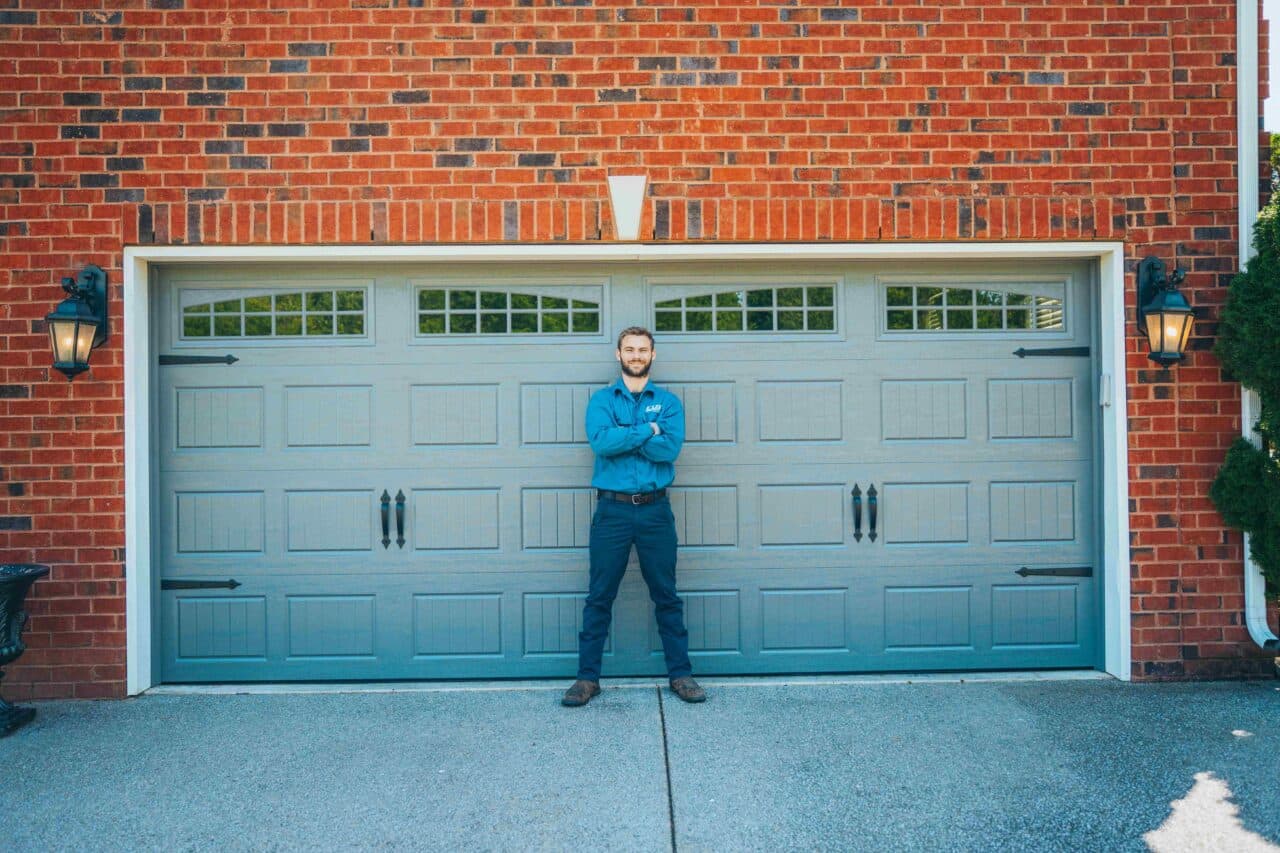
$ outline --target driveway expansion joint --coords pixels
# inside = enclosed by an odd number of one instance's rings
[[[655,689],[657,698],[662,738],[664,766],[665,770],[667,803],[668,807],[668,822],[670,830],[670,841],[672,853],[676,853],[677,845],[674,812],[674,805],[668,743],[668,736],[663,698],[662,688],[659,684]]]

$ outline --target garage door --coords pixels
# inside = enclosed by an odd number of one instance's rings
[[[160,271],[156,301],[158,505],[153,560],[159,566],[162,679],[168,682],[569,676],[574,674],[594,498],[582,418],[591,392],[616,378],[612,335],[635,322],[658,330],[655,377],[685,401],[688,434],[672,498],[681,545],[679,573],[696,672],[707,674],[1092,667],[1099,661],[1091,268],[1046,260],[1033,265],[703,265],[168,268]],[[662,674],[661,648],[639,572],[627,574],[605,657],[605,675]]]

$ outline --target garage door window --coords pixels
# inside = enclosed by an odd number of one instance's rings
[[[422,336],[453,335],[599,335],[601,328],[601,291],[594,287],[573,287],[519,290],[467,287],[428,287],[417,290],[417,335]]]
[[[1000,332],[1061,332],[1065,330],[1065,282],[1016,284],[952,286],[940,283],[919,284],[893,283],[884,287],[886,329],[891,332],[953,332],[957,331]]]
[[[654,288],[654,327],[656,331],[668,333],[708,333],[833,332],[836,327],[834,298],[835,288],[833,284],[763,287],[729,287],[722,284],[713,287],[659,286]]]
[[[367,326],[367,302],[365,289],[326,288],[288,291],[219,292],[213,295],[209,291],[191,290],[182,292],[182,338],[187,339],[233,338],[364,337]]]

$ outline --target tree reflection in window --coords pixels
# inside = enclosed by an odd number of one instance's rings
[[[654,315],[654,331],[673,333],[831,332],[835,330],[834,285],[788,286],[733,289],[662,300],[661,288],[657,290]]]
[[[1063,296],[1052,296],[1020,291],[1014,286],[963,287],[895,284],[884,287],[886,329],[891,332],[908,331],[1061,331],[1066,328]],[[1045,290],[1044,286],[1037,285],[1036,290]]]

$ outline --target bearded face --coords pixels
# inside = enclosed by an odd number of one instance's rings
[[[617,358],[625,375],[634,378],[645,378],[649,373],[654,356],[654,351],[649,339],[641,334],[623,337],[621,345],[617,351]]]

